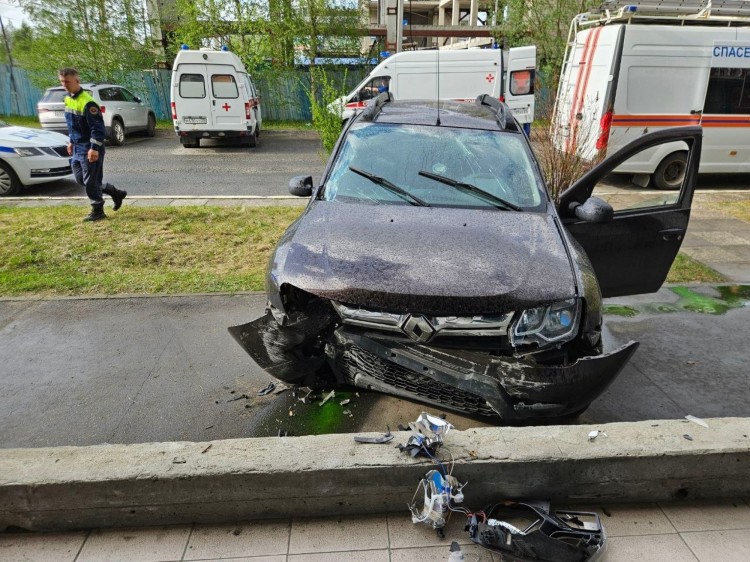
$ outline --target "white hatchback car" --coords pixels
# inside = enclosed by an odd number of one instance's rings
[[[67,149],[68,137],[55,132],[10,125],[0,120],[0,196],[10,196],[16,194],[25,186],[52,181],[73,176]]]
[[[110,84],[81,83],[82,88],[90,92],[93,98],[100,107],[102,117],[104,121],[106,138],[112,145],[119,146],[123,144],[126,134],[140,131],[151,137],[155,136],[156,119],[154,111],[151,106],[122,86]],[[47,89],[43,97],[37,105],[39,120],[43,129],[62,133],[67,135],[67,125],[64,113],[65,109],[64,100],[67,93],[62,87],[58,86]]]

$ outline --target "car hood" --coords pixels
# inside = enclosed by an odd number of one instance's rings
[[[271,264],[271,277],[276,285],[288,283],[316,295],[363,307],[398,312],[419,312],[427,314],[481,314],[500,313],[568,298],[576,294],[573,272],[566,248],[552,217],[548,214],[393,205],[369,205],[315,201],[282,238]]]
[[[38,129],[14,126],[0,127],[0,146],[11,147],[45,147],[67,145],[68,141],[68,137],[59,133]]]

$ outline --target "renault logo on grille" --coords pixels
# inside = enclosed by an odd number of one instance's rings
[[[413,340],[422,343],[429,341],[434,334],[435,330],[428,320],[422,316],[410,316],[403,324],[401,328],[403,332]]]

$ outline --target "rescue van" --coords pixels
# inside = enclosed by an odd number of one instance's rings
[[[226,50],[190,50],[184,45],[175,58],[171,81],[171,108],[174,127],[182,145],[189,148],[198,147],[202,138],[234,138],[251,147],[256,147],[262,124],[260,98],[251,77],[238,56]]]
[[[331,104],[331,109],[341,112],[342,120],[347,120],[365,107],[367,100],[387,89],[398,100],[421,99],[443,99],[473,103],[480,94],[487,94],[505,101],[520,124],[530,124],[534,118],[534,88],[536,65],[536,46],[525,46],[504,51],[497,49],[435,50],[405,51],[392,55],[377,65],[363,81],[348,94]]]
[[[643,134],[675,126],[700,125],[705,129],[699,171],[703,173],[750,173],[750,2],[680,0],[676,1],[647,0],[638,4],[612,1],[606,3],[597,11],[576,16],[573,20],[561,74],[553,120],[556,145],[559,149],[589,158],[611,154]],[[673,142],[645,152],[615,171],[634,175],[634,183],[646,187],[649,181],[659,189],[674,189],[680,185],[685,174],[687,149]]]

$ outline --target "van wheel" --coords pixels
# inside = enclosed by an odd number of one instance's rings
[[[147,137],[154,137],[156,132],[156,120],[154,114],[149,113],[146,131],[145,133]]]
[[[658,189],[669,190],[673,190],[680,189],[685,177],[687,161],[687,153],[683,152],[675,152],[664,158],[659,165],[654,173],[654,184]]]
[[[125,135],[125,130],[123,125],[120,120],[115,119],[112,122],[110,138],[110,141],[113,146],[120,146],[124,143]]]
[[[257,123],[256,122],[256,126],[253,131],[253,134],[248,137],[247,144],[250,148],[254,148],[257,147],[258,131]]]
[[[186,148],[198,148],[200,145],[200,139],[198,138],[192,139],[188,137],[180,137],[180,143]]]
[[[17,176],[12,168],[4,162],[0,161],[0,196],[12,196],[18,193],[22,186]]]

